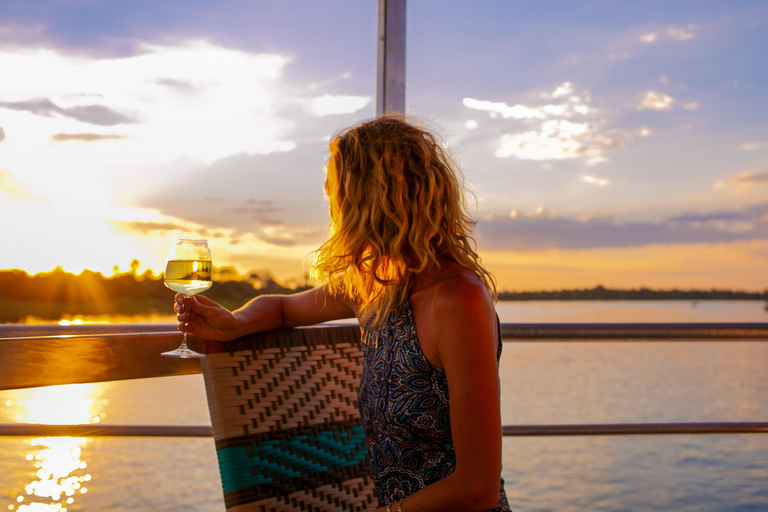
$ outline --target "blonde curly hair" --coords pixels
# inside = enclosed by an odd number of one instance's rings
[[[316,251],[312,274],[316,279],[328,282],[331,293],[343,293],[360,304],[360,320],[379,327],[391,310],[407,299],[409,286],[414,274],[442,267],[440,262],[453,261],[475,273],[495,297],[495,279],[481,264],[471,233],[475,223],[468,215],[461,171],[431,133],[402,116],[385,115],[347,129],[331,140],[325,189],[328,196],[331,221],[328,240]]]

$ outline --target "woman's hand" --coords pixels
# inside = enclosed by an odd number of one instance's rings
[[[236,338],[240,335],[239,330],[239,324],[233,313],[207,297],[200,295],[195,295],[188,298],[180,294],[176,294],[174,308],[177,314],[177,329],[209,340],[226,341]]]

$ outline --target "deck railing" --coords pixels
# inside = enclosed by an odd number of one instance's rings
[[[179,334],[173,325],[135,325],[39,326],[0,325],[0,390],[7,390],[64,384],[98,382],[201,373],[200,361],[162,358],[159,353],[175,348],[179,343]],[[700,342],[739,341],[768,342],[768,324],[762,323],[723,324],[502,324],[502,335],[505,342],[520,342],[641,341],[648,342],[685,341]],[[762,422],[700,423],[606,424],[582,425],[512,425],[503,427],[504,436],[642,435],[675,434],[723,434],[768,433],[768,423]],[[0,424],[0,436],[141,436],[164,437],[208,437],[212,435],[210,426],[118,425],[64,425]],[[191,337],[190,347],[202,350],[202,341]],[[323,329],[327,327],[318,326],[307,329]],[[358,329],[352,325],[344,328]]]

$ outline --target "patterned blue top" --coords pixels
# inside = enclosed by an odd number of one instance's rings
[[[455,468],[456,460],[450,425],[448,386],[444,370],[431,364],[422,353],[417,336],[410,303],[408,299],[391,314],[378,330],[366,325],[363,330],[363,366],[358,395],[358,405],[366,433],[372,473],[380,507],[393,503],[451,474]],[[494,512],[510,512],[501,478],[499,500]],[[496,361],[501,354],[502,344],[500,338]]]

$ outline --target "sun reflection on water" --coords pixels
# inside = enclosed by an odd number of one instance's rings
[[[95,405],[95,401],[92,397],[94,393],[95,384],[72,384],[68,385],[45,387],[34,390],[33,396],[24,404],[30,411],[24,421],[28,423],[74,425],[90,423],[94,415],[91,414],[91,408]]]
[[[25,486],[24,490],[11,495],[13,502],[8,505],[8,510],[15,512],[67,512],[67,506],[71,506],[78,496],[88,492],[87,483],[91,481],[91,476],[87,471],[87,463],[82,457],[83,447],[89,442],[85,437],[42,437],[29,440],[31,449],[25,459],[34,465],[36,479]],[[18,421],[27,423],[68,425],[98,423],[107,415],[100,408],[107,404],[108,400],[96,400],[97,386],[93,384],[74,384],[34,389],[29,400],[19,400],[18,404],[24,408],[17,416]]]

